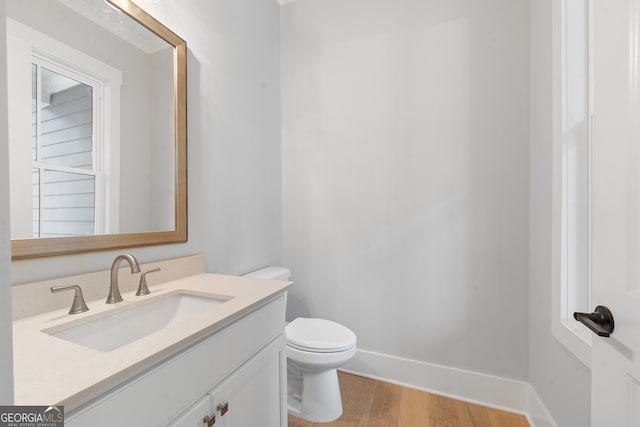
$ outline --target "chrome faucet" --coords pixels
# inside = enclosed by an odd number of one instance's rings
[[[140,272],[140,267],[138,262],[134,256],[130,254],[124,254],[116,257],[112,264],[110,278],[110,289],[109,294],[105,303],[110,304],[120,302],[123,300],[119,290],[118,281],[118,272],[120,265],[122,261],[127,261],[130,266],[132,274]]]

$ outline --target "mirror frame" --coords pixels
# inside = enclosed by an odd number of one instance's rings
[[[175,229],[171,231],[99,235],[89,236],[12,240],[12,260],[64,255],[136,247],[187,242],[187,103],[186,42],[130,0],[104,0],[120,10],[174,47],[174,109],[175,131],[175,197],[174,201],[175,219]]]

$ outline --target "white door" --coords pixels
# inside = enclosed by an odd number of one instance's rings
[[[281,427],[287,425],[286,413],[282,411],[284,399],[283,393],[285,377],[281,375],[286,357],[284,351],[282,337],[267,346],[243,365],[239,369],[210,392],[213,406],[219,427]]]
[[[208,395],[202,397],[197,403],[193,405],[172,422],[170,423],[168,427],[203,427],[209,424],[209,421],[211,421],[211,425],[215,424],[215,420],[210,419],[216,415],[212,415],[210,398]]]
[[[592,269],[593,285],[591,302],[610,308],[616,323],[610,337],[594,337],[592,352],[592,427],[640,427],[640,0],[592,0],[593,15],[593,87],[592,194]]]

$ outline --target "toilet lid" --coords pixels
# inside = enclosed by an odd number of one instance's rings
[[[337,352],[347,350],[356,345],[356,335],[349,329],[342,325],[325,319],[307,318],[297,318],[286,326],[285,330],[288,345],[301,350],[315,352]]]

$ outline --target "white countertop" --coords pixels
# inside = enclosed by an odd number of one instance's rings
[[[285,291],[292,282],[275,281],[202,273],[163,283],[156,286],[150,286],[151,294],[139,297],[133,292],[123,293],[124,302],[109,305],[102,300],[88,302],[89,312],[69,316],[67,308],[20,320],[14,321],[13,334],[15,405],[65,405],[65,411],[70,411],[94,398],[241,317]],[[232,298],[183,322],[170,326],[110,352],[101,352],[49,335],[41,330],[61,329],[125,310],[133,304],[137,304],[180,291],[189,292],[213,297]]]

